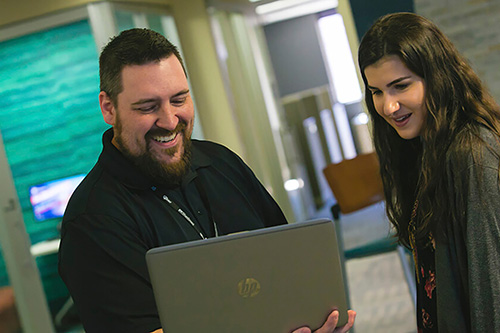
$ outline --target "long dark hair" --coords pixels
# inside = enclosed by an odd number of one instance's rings
[[[372,122],[375,148],[379,157],[386,200],[386,208],[389,219],[396,229],[399,241],[408,247],[408,225],[416,198],[419,202],[417,214],[418,220],[416,232],[417,242],[427,239],[429,232],[435,232],[440,221],[464,221],[468,178],[458,177],[459,182],[453,184],[449,182],[453,170],[465,170],[474,146],[483,142],[479,135],[480,127],[484,126],[500,138],[500,110],[471,67],[437,26],[423,17],[412,13],[396,13],[384,16],[378,19],[362,39],[358,54],[358,60],[365,86],[365,100]],[[425,103],[427,110],[427,116],[420,137],[412,140],[402,139],[392,127],[376,112],[365,74],[366,67],[374,64],[382,58],[391,55],[397,55],[408,69],[425,80]]]

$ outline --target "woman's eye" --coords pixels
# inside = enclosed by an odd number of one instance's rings
[[[373,96],[378,96],[382,94],[383,93],[379,90],[372,90],[371,93]]]
[[[410,85],[407,83],[403,83],[405,84],[399,84],[395,85],[395,88],[399,90],[403,90],[407,88]]]

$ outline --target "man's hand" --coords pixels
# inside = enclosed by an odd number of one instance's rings
[[[339,312],[335,309],[328,317],[323,326],[313,333],[345,333],[349,331],[352,327],[354,323],[356,312],[352,310],[348,310],[348,323],[342,327],[336,328],[339,316]],[[312,333],[311,329],[307,327],[303,327],[291,332],[294,333]],[[162,328],[150,333],[163,333]]]
[[[313,333],[344,333],[349,331],[352,327],[354,323],[356,312],[352,310],[348,310],[348,323],[342,327],[336,328],[337,323],[339,318],[339,314],[338,310],[334,310],[328,317],[323,326]],[[312,333],[311,329],[308,327],[300,327],[291,333]]]

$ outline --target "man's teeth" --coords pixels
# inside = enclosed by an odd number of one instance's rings
[[[175,138],[176,134],[177,133],[174,133],[169,136],[159,136],[153,137],[154,140],[158,142],[165,143],[171,141]]]

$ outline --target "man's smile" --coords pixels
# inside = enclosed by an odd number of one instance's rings
[[[161,143],[166,143],[171,141],[174,140],[177,134],[178,133],[172,133],[171,135],[167,136],[154,136],[153,139],[154,140]]]

